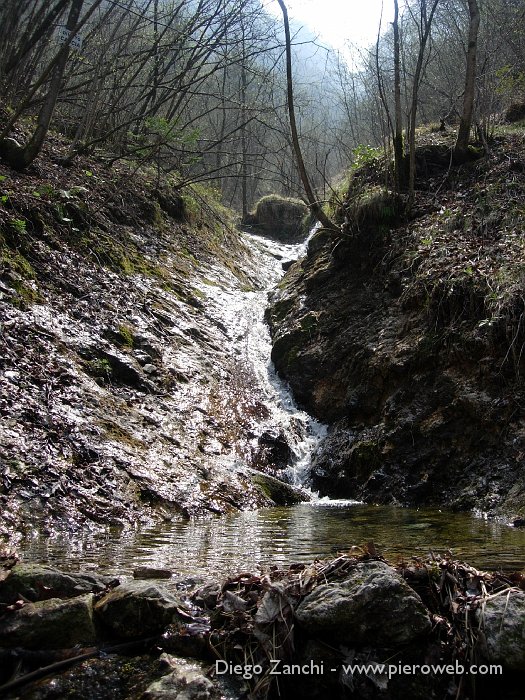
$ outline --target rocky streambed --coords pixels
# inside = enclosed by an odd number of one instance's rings
[[[163,582],[151,579],[170,577],[170,572],[148,569],[137,570],[134,576],[148,580],[121,581],[87,573],[68,573],[37,565],[18,564],[4,556],[0,588],[0,675],[0,693],[7,698],[124,698],[198,700],[226,698],[405,698],[490,698],[496,688],[508,698],[520,698],[525,664],[523,628],[525,598],[523,575],[491,575],[445,557],[411,560],[394,567],[382,560],[371,545],[331,560],[242,573],[200,585],[188,578]]]
[[[307,497],[271,478],[282,470],[301,463],[315,443],[314,424],[268,376],[269,338],[262,319],[267,290],[282,273],[282,260],[296,257],[299,246],[282,246],[246,238],[195,192],[184,199],[168,187],[158,190],[148,178],[94,164],[69,168],[44,161],[39,172],[23,175],[5,169],[1,185],[9,191],[0,214],[2,254],[0,288],[0,538],[16,543],[36,527],[48,534],[123,528],[291,502]]]

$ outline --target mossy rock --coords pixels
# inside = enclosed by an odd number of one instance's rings
[[[93,593],[66,600],[56,598],[27,604],[22,608],[2,617],[0,624],[0,646],[19,646],[30,649],[70,648],[78,644],[93,644],[96,639],[96,633],[93,617]]]
[[[308,230],[308,208],[301,200],[274,195],[268,195],[257,202],[254,212],[247,215],[243,221],[243,225],[252,227],[263,234],[282,241],[295,241],[305,237]]]
[[[276,478],[269,475],[253,471],[251,478],[252,481],[266,497],[272,500],[275,505],[281,506],[294,505],[302,502],[306,502],[310,500],[308,494],[299,489]]]

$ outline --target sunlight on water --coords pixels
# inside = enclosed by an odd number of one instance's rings
[[[90,569],[113,574],[130,575],[137,566],[150,566],[171,569],[177,577],[217,577],[273,564],[286,566],[292,563],[336,556],[337,552],[346,552],[353,546],[373,541],[379,551],[391,562],[399,557],[426,556],[431,552],[443,554],[449,551],[455,558],[463,559],[480,568],[514,570],[525,568],[525,532],[494,521],[489,521],[464,513],[450,513],[432,509],[408,509],[386,506],[350,505],[327,500],[319,503],[302,504],[291,508],[274,508],[185,523],[167,523],[159,527],[123,533],[107,532],[105,536],[85,534],[73,542],[59,534],[49,537],[36,531],[22,552],[24,560],[43,561],[71,570]]]

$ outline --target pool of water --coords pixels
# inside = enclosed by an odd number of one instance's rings
[[[46,562],[67,570],[90,570],[117,575],[131,575],[134,568],[141,566],[168,568],[178,577],[218,577],[273,564],[285,566],[293,562],[302,562],[334,556],[339,552],[347,552],[353,546],[373,541],[378,551],[394,563],[398,558],[450,552],[452,556],[480,568],[510,571],[525,569],[525,531],[465,513],[453,513],[432,509],[408,509],[384,506],[372,506],[346,502],[322,501],[288,508],[274,508],[182,523],[167,523],[160,527],[132,531],[77,535],[74,540],[55,534],[49,537],[36,530],[20,550],[24,561]]]

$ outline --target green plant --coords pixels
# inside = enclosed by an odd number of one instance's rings
[[[26,231],[27,223],[24,219],[20,219],[16,218],[17,219],[11,219],[9,222],[10,227],[20,234],[25,232]]]
[[[107,359],[103,358],[97,358],[87,362],[86,366],[89,373],[93,376],[101,379],[105,381],[109,381],[112,375],[112,368],[110,363]]]
[[[381,157],[382,153],[381,149],[372,147],[369,145],[360,144],[352,150],[353,157],[353,165],[355,169],[361,168],[363,166],[376,161]]]
[[[132,348],[134,344],[134,337],[132,329],[125,325],[120,325],[118,329],[120,335],[122,339],[125,346]]]

